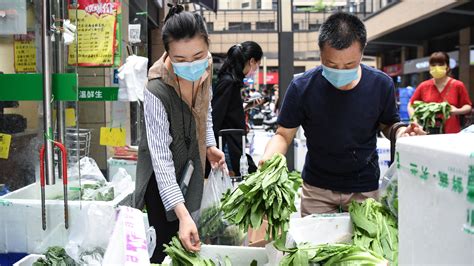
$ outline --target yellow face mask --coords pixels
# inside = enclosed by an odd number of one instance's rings
[[[447,70],[446,64],[442,66],[430,66],[430,73],[433,77],[433,78],[437,79],[442,78],[445,76],[446,76]]]

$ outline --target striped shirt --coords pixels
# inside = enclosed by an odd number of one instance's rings
[[[147,139],[151,157],[159,192],[166,211],[172,210],[180,203],[184,203],[185,201],[182,193],[177,182],[176,174],[174,166],[173,157],[170,148],[173,139],[169,132],[170,125],[166,111],[160,99],[145,89],[144,94],[144,114],[146,126]],[[216,146],[216,142],[213,131],[212,116],[212,107],[210,103],[209,106],[207,119],[206,140],[206,147]],[[211,89],[210,98],[212,98],[212,89]]]

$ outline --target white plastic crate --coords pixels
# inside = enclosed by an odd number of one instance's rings
[[[216,260],[223,260],[227,255],[233,265],[250,265],[254,259],[257,263],[257,265],[264,265],[268,263],[268,259],[267,254],[265,248],[247,247],[230,246],[208,245],[202,245],[201,248],[200,254],[203,258]],[[163,264],[167,264],[172,265],[170,257],[166,257]]]
[[[86,206],[93,204],[105,209],[112,209],[119,205],[130,205],[132,201],[132,195],[135,187],[131,187],[119,195],[115,195],[115,200],[106,202],[96,201],[68,201],[69,219],[69,230],[66,230],[64,224],[64,209],[63,200],[50,200],[61,194],[62,196],[63,187],[61,183],[46,187],[46,212],[47,230],[43,231],[42,226],[40,192],[40,185],[36,183],[10,193],[0,198],[0,253],[16,252],[20,253],[41,254],[45,252],[48,247],[56,245],[63,246],[67,243],[68,239],[69,231],[74,228],[79,217],[85,214],[87,209]],[[79,185],[70,181],[69,187],[76,187]]]
[[[398,170],[399,185],[398,189],[399,197],[399,261],[401,265],[427,265],[431,264],[446,265],[474,265],[474,199],[469,200],[468,192],[474,194],[473,187],[469,190],[468,184],[474,185],[474,134],[450,134],[419,137],[400,138],[397,143],[397,149],[398,157],[395,161]]]

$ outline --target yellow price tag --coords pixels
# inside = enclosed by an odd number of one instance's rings
[[[67,108],[65,111],[65,117],[66,127],[75,127],[76,125],[76,118],[75,109],[73,108]]]
[[[8,159],[9,155],[11,140],[11,135],[5,134],[1,134],[0,132],[0,159]]]
[[[101,127],[100,132],[100,145],[107,146],[118,147],[122,147],[126,145],[126,130],[123,128],[117,128]]]

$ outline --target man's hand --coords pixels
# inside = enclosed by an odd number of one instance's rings
[[[297,132],[298,128],[286,128],[279,126],[275,134],[269,142],[266,147],[264,154],[259,162],[259,166],[263,165],[264,162],[269,159],[276,153],[286,154],[288,147],[292,142]]]
[[[200,251],[201,244],[197,228],[194,222],[186,208],[182,202],[176,206],[175,211],[178,217],[179,221],[179,233],[178,231],[179,238],[185,249],[190,252],[196,252]]]
[[[407,127],[403,127],[399,128],[396,134],[397,138],[401,137],[416,136],[427,135],[427,132],[424,131],[420,125],[415,122],[413,122]]]
[[[208,147],[206,152],[207,158],[209,161],[213,169],[220,167],[224,169],[226,169],[225,158],[225,156],[223,152],[216,147],[214,146],[210,146],[212,147]]]

